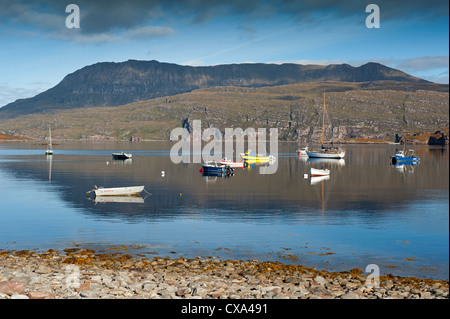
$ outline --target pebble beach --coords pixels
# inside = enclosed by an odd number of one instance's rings
[[[449,299],[449,282],[444,280],[431,280],[412,277],[380,276],[376,281],[366,275],[359,269],[352,269],[346,272],[330,272],[276,262],[221,260],[214,258],[203,258],[188,259],[181,256],[177,258],[138,258],[122,253],[97,253],[91,250],[74,248],[59,252],[52,250],[42,253],[31,251],[0,251],[0,299]]]

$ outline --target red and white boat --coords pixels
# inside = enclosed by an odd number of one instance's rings
[[[230,160],[226,158],[224,158],[218,162],[220,163],[218,164],[224,165],[231,166],[229,167],[236,168],[242,168],[248,165],[247,164],[245,161],[242,161],[238,162]]]
[[[304,148],[297,150],[298,156],[308,156],[307,152],[308,148],[309,147],[304,147]]]

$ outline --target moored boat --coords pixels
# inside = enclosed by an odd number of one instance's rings
[[[297,152],[298,156],[308,156],[307,152],[308,148],[309,147],[305,147],[301,149],[298,149]]]
[[[115,152],[111,154],[114,159],[126,160],[124,159],[130,159],[132,156],[132,154],[123,152]]]
[[[224,158],[218,162],[222,165],[229,166],[235,168],[242,168],[248,165],[245,161],[233,161],[226,158]]]
[[[204,173],[215,173],[229,175],[233,174],[234,170],[233,168],[228,165],[222,165],[219,163],[215,161],[207,161],[209,162],[204,162],[202,165],[201,172]]]
[[[411,149],[407,151],[401,150],[397,151],[395,155],[391,157],[391,163],[395,165],[396,164],[402,164],[400,163],[409,164],[418,164],[420,160],[416,155],[415,156],[414,150]]]
[[[45,155],[53,155],[52,141],[51,136],[51,129],[49,126],[49,141],[48,148],[45,152]]]
[[[324,93],[322,124],[322,137],[321,142],[322,145],[320,150],[314,151],[310,151],[306,150],[307,155],[312,158],[321,158],[336,159],[340,159],[344,158],[345,154],[345,150],[344,152],[340,147],[325,147],[324,144],[324,130],[325,124],[324,126],[325,116],[325,95]]]
[[[313,158],[320,158],[337,159],[341,159],[345,157],[345,150],[344,152],[341,148],[337,148],[323,147],[320,150],[316,151],[306,151],[308,157]]]
[[[93,190],[89,191],[86,195],[89,195],[89,193],[94,192],[96,196],[139,196],[142,191],[144,191],[144,186],[140,186],[122,187],[109,188],[99,187],[95,186]]]
[[[276,159],[276,157],[272,155],[266,154],[258,154],[253,151],[248,150],[247,152],[243,153],[240,154],[241,158],[245,161],[249,163],[273,163]]]

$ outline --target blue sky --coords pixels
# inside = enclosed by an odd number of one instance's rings
[[[87,65],[107,61],[122,62],[130,59],[159,61],[193,66],[238,63],[287,63],[314,64],[347,63],[356,67],[370,61],[378,62],[416,76],[438,83],[449,83],[449,32],[448,1],[419,0],[403,1],[371,0],[276,1],[268,0],[225,1],[213,0],[131,0],[127,1],[111,0],[46,0],[0,0],[0,107],[21,98],[31,97],[56,85],[68,74]],[[77,4],[80,10],[80,28],[67,29],[65,22],[69,14],[64,10],[69,3]],[[367,15],[366,6],[371,3],[377,4],[380,9],[380,28],[367,28],[365,22]]]

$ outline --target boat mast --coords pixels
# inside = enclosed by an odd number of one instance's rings
[[[324,124],[325,108],[325,93],[324,91],[323,104],[323,113],[322,128],[322,147],[323,149],[324,137]]]
[[[50,151],[52,148],[51,133],[51,128],[49,125],[49,147]]]

